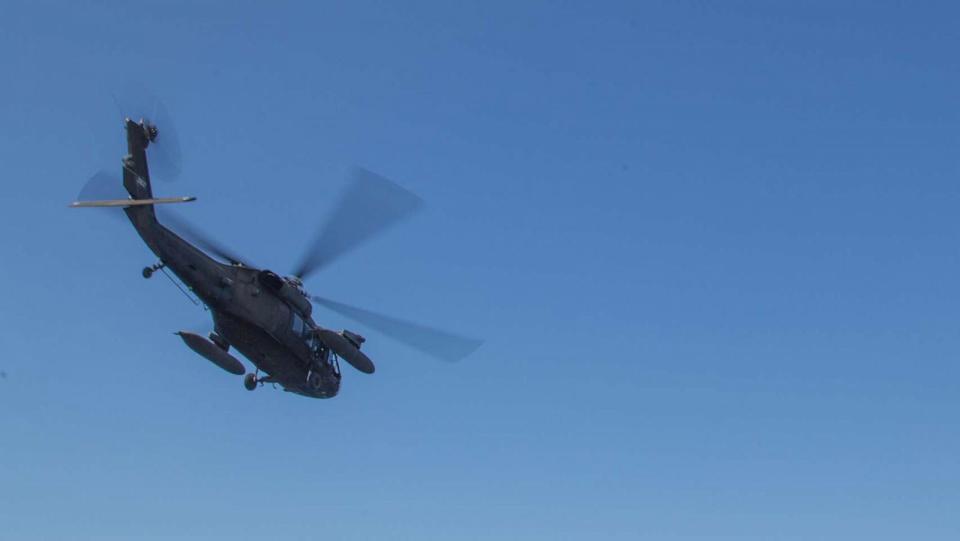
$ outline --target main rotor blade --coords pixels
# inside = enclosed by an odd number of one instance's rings
[[[457,335],[444,331],[403,320],[313,295],[312,300],[329,309],[433,357],[450,362],[456,362],[470,355],[482,345],[483,341]]]
[[[321,228],[293,274],[303,279],[317,270],[328,265],[334,260],[414,213],[422,206],[422,200],[416,195],[386,178],[359,167],[354,167],[350,174],[350,183],[335,209]]]
[[[210,238],[196,227],[177,215],[164,209],[157,207],[156,211],[159,215],[162,222],[164,222],[177,232],[212,254],[232,264],[239,264],[249,267],[253,267],[232,251]],[[105,200],[118,200],[127,199],[127,195],[122,185],[122,181],[117,176],[105,171],[100,171],[92,176],[84,185],[78,195],[78,202]],[[123,217],[123,213],[112,213],[119,217]]]
[[[253,267],[234,252],[201,232],[194,226],[182,218],[168,211],[164,211],[157,209],[161,215],[160,220],[170,226],[176,232],[182,235],[203,249],[220,258],[232,264],[238,264],[249,267]]]

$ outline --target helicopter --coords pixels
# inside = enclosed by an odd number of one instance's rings
[[[191,350],[231,374],[243,376],[244,387],[251,391],[266,384],[278,385],[285,391],[313,398],[333,398],[339,393],[342,376],[340,360],[362,373],[373,374],[376,366],[361,348],[367,339],[356,331],[326,329],[313,319],[313,304],[320,305],[432,356],[454,362],[474,352],[483,342],[306,293],[304,280],[340,256],[418,210],[422,203],[419,197],[386,178],[358,166],[353,169],[347,190],[290,275],[284,275],[253,265],[176,217],[164,215],[162,224],[155,210],[158,206],[193,202],[195,197],[154,197],[146,153],[164,140],[158,125],[148,118],[123,117],[127,151],[122,160],[122,185],[128,197],[89,200],[82,197],[69,205],[75,208],[121,208],[147,247],[159,260],[141,271],[144,278],[150,279],[156,271],[170,272],[211,312],[214,330],[206,336],[186,330],[175,332]],[[102,172],[87,183],[121,182]],[[235,350],[256,367],[252,373],[232,354]]]

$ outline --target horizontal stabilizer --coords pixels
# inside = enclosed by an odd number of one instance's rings
[[[153,198],[147,199],[123,199],[90,201],[77,201],[68,205],[73,208],[100,207],[126,207],[162,204],[183,203],[195,201],[196,197],[189,196],[187,197]]]

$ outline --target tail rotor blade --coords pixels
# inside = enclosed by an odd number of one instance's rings
[[[416,195],[386,178],[356,166],[351,172],[349,184],[335,209],[321,228],[297,267],[293,274],[303,279],[313,272],[326,266],[336,259],[386,230],[391,226],[410,216],[422,207],[422,200]]]
[[[160,100],[156,100],[153,109],[153,115],[144,120],[157,127],[158,133],[155,140],[151,143],[149,149],[152,153],[151,168],[160,180],[171,182],[178,179],[182,170],[182,156],[179,136],[172,118],[167,109]]]
[[[456,362],[470,355],[482,345],[482,340],[462,336],[382,314],[317,296],[312,296],[315,302],[329,309],[435,358],[450,362]]]
[[[178,179],[182,169],[182,157],[180,141],[172,116],[162,101],[141,85],[128,83],[119,95],[114,94],[114,101],[120,111],[122,119],[129,118],[137,122],[143,120],[157,128],[156,138],[149,146],[148,153],[151,176],[169,182]]]
[[[89,178],[80,191],[77,197],[77,201],[89,201],[119,199],[127,198],[127,194],[123,187],[122,182],[118,176],[104,171],[99,171]]]

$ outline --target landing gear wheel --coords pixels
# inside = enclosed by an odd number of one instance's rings
[[[247,390],[252,391],[257,388],[258,383],[256,375],[252,373],[249,373],[244,376],[244,386]]]
[[[162,260],[157,263],[148,267],[143,267],[142,274],[145,279],[151,278],[154,273],[158,270],[162,269],[165,265]]]

